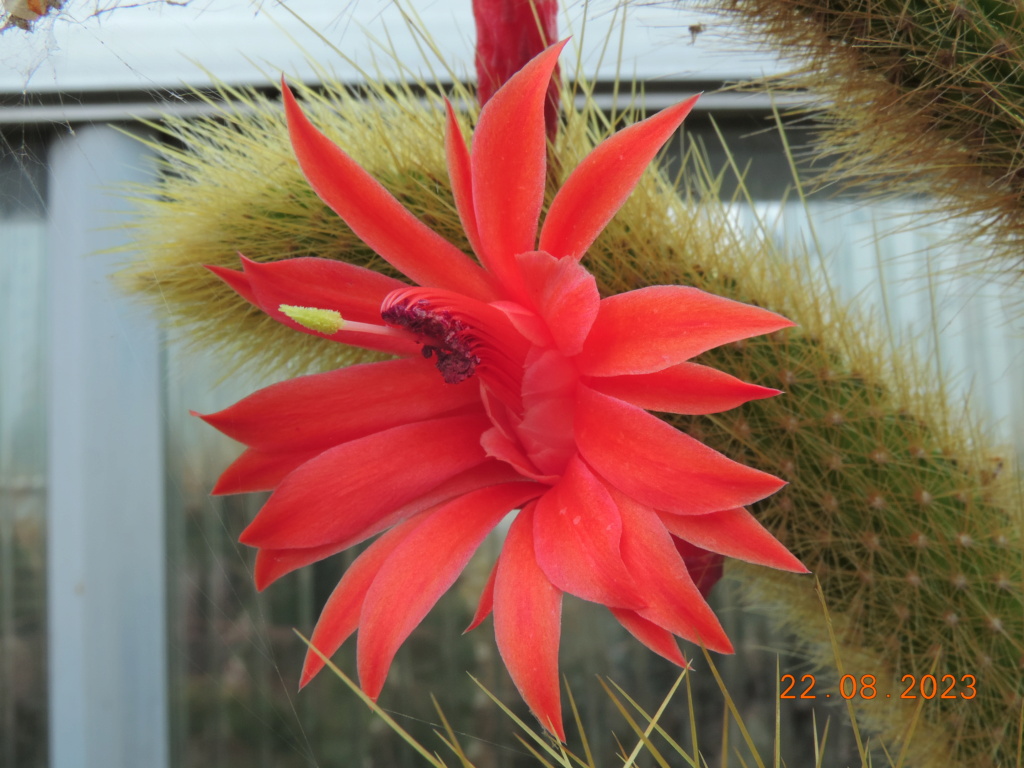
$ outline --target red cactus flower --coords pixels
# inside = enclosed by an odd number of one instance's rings
[[[507,514],[516,513],[472,626],[493,611],[497,646],[521,694],[545,727],[563,739],[557,664],[562,593],[604,604],[638,640],[677,664],[684,664],[676,636],[728,653],[731,643],[688,572],[674,541],[777,568],[804,572],[803,566],[742,507],[777,491],[783,481],[725,457],[643,410],[705,415],[778,393],[689,361],[709,348],[792,325],[776,314],[686,287],[654,286],[604,298],[579,260],[631,191],[650,161],[683,120],[696,99],[671,107],[608,138],[581,163],[554,198],[537,236],[546,176],[544,98],[562,43],[540,53],[494,95],[480,114],[470,153],[449,105],[446,144],[454,200],[479,264],[419,221],[354,161],[310,124],[285,86],[284,98],[294,151],[312,187],[365,242],[415,284],[332,260],[299,258],[264,265],[243,259],[243,272],[211,268],[243,297],[295,330],[395,354],[398,359],[297,378],[267,388],[204,420],[248,447],[220,478],[215,493],[274,490],[240,540],[258,549],[255,577],[260,590],[284,574],[382,533],[347,571],[325,606],[311,641],[329,657],[357,629],[359,682],[370,697],[379,695],[396,650],[456,578],[485,537]],[[321,659],[310,653],[303,668],[303,685],[322,668]]]

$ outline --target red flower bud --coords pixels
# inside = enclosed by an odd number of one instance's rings
[[[557,2],[553,0],[473,0],[473,6],[477,35],[477,44],[475,60],[478,80],[478,97],[481,107],[514,74],[539,53],[557,40]],[[558,72],[557,66],[548,87],[545,105],[545,123],[548,137],[553,138],[557,129],[559,97]]]

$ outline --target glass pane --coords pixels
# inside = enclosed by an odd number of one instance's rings
[[[46,592],[46,527],[45,523],[46,459],[44,393],[44,299],[45,177],[43,143],[18,137],[0,137],[0,242],[4,245],[0,265],[0,483],[0,764],[6,768],[42,768],[47,765]]]

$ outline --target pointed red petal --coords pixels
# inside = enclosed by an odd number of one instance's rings
[[[587,384],[597,391],[648,410],[685,414],[708,414],[726,411],[749,401],[778,395],[781,391],[744,382],[719,370],[699,364],[685,362],[653,373],[632,375],[588,378]]]
[[[697,516],[661,515],[663,522],[668,530],[674,535],[704,549],[741,560],[797,573],[809,573],[808,569],[791,553],[744,508],[740,507]]]
[[[642,617],[676,635],[703,645],[709,649],[724,653],[731,653],[733,648],[720,623],[694,583],[669,534],[654,511],[613,490],[612,494],[619,507],[623,525],[622,556],[650,605],[636,612]]]
[[[313,331],[299,324],[280,311],[281,304],[339,311],[346,320],[384,325],[380,317],[380,303],[391,289],[408,287],[403,283],[366,269],[327,259],[304,257],[263,264],[249,260],[242,256],[243,274],[218,267],[208,267],[249,301],[279,322],[301,332],[338,342],[400,355],[417,355],[420,348],[412,339],[342,330],[334,334],[328,335]]]
[[[244,273],[261,307],[267,312],[276,312],[281,304],[336,310],[347,320],[381,324],[380,307],[385,297],[393,291],[408,288],[407,284],[369,269],[327,258],[301,257],[265,263],[256,262],[242,257]]]
[[[258,306],[258,302],[254,293],[249,283],[248,277],[242,272],[215,265],[205,265],[205,268],[218,277],[243,298],[250,303]],[[239,253],[240,258],[244,259],[246,258]]]
[[[328,558],[342,551],[338,546],[330,544],[325,546],[297,549],[259,549],[256,554],[254,569],[254,583],[258,591],[262,591],[283,576],[296,570]]]
[[[579,260],[629,196],[657,153],[679,127],[699,98],[695,96],[614,134],[599,145],[574,169],[554,198],[543,225],[538,248],[555,256]]]
[[[469,632],[478,627],[491,613],[493,609],[494,591],[494,586],[500,557],[496,559],[492,568],[487,581],[482,591],[473,619],[464,631],[464,634]]]
[[[357,365],[322,373],[293,378],[262,389],[221,411],[200,418],[235,440],[266,451],[283,452],[327,448],[389,428],[432,418],[479,403],[478,388],[472,382],[455,385],[446,384],[430,361],[419,357]]]
[[[599,313],[581,354],[577,359],[582,373],[595,376],[649,373],[667,368],[723,344],[793,326],[792,322],[770,311],[710,294],[691,287],[673,286],[654,286],[611,296],[601,301]]]
[[[376,698],[382,688],[389,668],[397,650],[443,594],[453,584],[485,537],[506,514],[539,492],[538,488],[526,483],[512,483],[483,489],[461,497],[426,514],[425,519],[395,550],[382,566],[366,596],[359,622],[360,626],[357,649],[360,685],[371,698]]]
[[[346,443],[326,451],[297,469],[284,480],[240,537],[241,542],[251,546],[274,549],[314,547],[332,544],[350,546],[371,536],[396,522],[391,514],[445,480],[483,462],[485,458],[479,437],[491,424],[482,413],[436,419],[397,427]]]
[[[355,234],[382,257],[418,284],[450,289],[484,300],[496,298],[487,275],[462,252],[416,218],[375,179],[310,123],[298,105],[287,85],[282,80],[282,89],[290,136],[297,159],[312,188],[351,228]]]
[[[446,153],[449,177],[456,206],[464,229],[474,251],[479,256],[482,252],[475,211],[473,206],[471,160],[463,135],[450,102],[445,100],[447,116],[445,139]]]
[[[637,609],[645,606],[645,601],[625,566],[620,553],[621,523],[618,508],[603,485],[577,456],[570,461],[558,483],[537,500],[534,515],[534,545],[537,562],[553,585],[559,589],[585,599],[609,606]]]
[[[544,727],[564,742],[565,736],[562,722],[558,671],[558,650],[560,631],[562,593],[550,583],[537,563],[533,543],[533,505],[525,507],[512,523],[502,550],[494,587],[494,622],[497,647],[520,694]]]
[[[400,520],[409,519],[433,507],[470,492],[493,485],[520,480],[520,476],[510,467],[502,462],[488,461],[440,484],[426,493],[405,505],[391,515],[389,519]],[[257,590],[262,590],[281,577],[297,569],[329,557],[347,548],[349,542],[340,542],[317,547],[293,549],[260,549],[256,555],[255,579]]]
[[[627,630],[642,643],[655,652],[671,662],[683,667],[687,666],[674,636],[663,628],[644,618],[635,612],[627,609],[621,609],[611,608],[611,612],[622,625]]]
[[[572,260],[558,259],[551,255],[540,251],[533,251],[518,255],[517,259],[523,274],[527,296],[546,323],[551,335],[562,354],[566,356],[574,356],[580,352],[598,314],[600,303],[600,298],[595,279],[587,270]]]
[[[471,159],[473,200],[482,248],[481,260],[508,290],[516,291],[520,283],[514,258],[517,254],[534,249],[539,215],[544,197],[546,166],[546,140],[544,118],[545,93],[565,40],[550,47],[530,61],[497,92],[482,109],[474,135]]]
[[[785,482],[771,475],[735,462],[635,406],[599,393],[580,384],[575,415],[575,431],[578,447],[584,459],[605,480],[642,503],[657,509],[679,514],[702,514],[752,503],[777,491]]]
[[[225,495],[273,490],[287,475],[303,464],[321,453],[321,449],[317,449],[283,452],[261,451],[248,448],[228,468],[223,471],[212,491],[211,495]]]
[[[310,638],[311,644],[327,657],[331,657],[356,629],[366,594],[381,567],[395,550],[424,520],[418,517],[409,520],[385,533],[366,549],[349,567],[327,601]],[[305,686],[326,664],[313,650],[308,650],[300,679],[300,688]]]

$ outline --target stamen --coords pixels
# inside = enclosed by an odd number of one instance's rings
[[[381,325],[345,320],[340,313],[334,310],[305,307],[281,304],[278,310],[306,329],[327,335],[333,335],[343,328],[348,332],[354,332],[407,339],[411,341],[417,341],[416,337],[401,330]]]
[[[472,376],[480,360],[473,352],[466,325],[454,317],[450,311],[432,309],[426,300],[415,300],[407,303],[386,301],[381,315],[385,322],[407,329],[422,339],[426,338],[436,343],[423,343],[422,353],[425,358],[436,357],[436,366],[447,384],[459,383]]]

